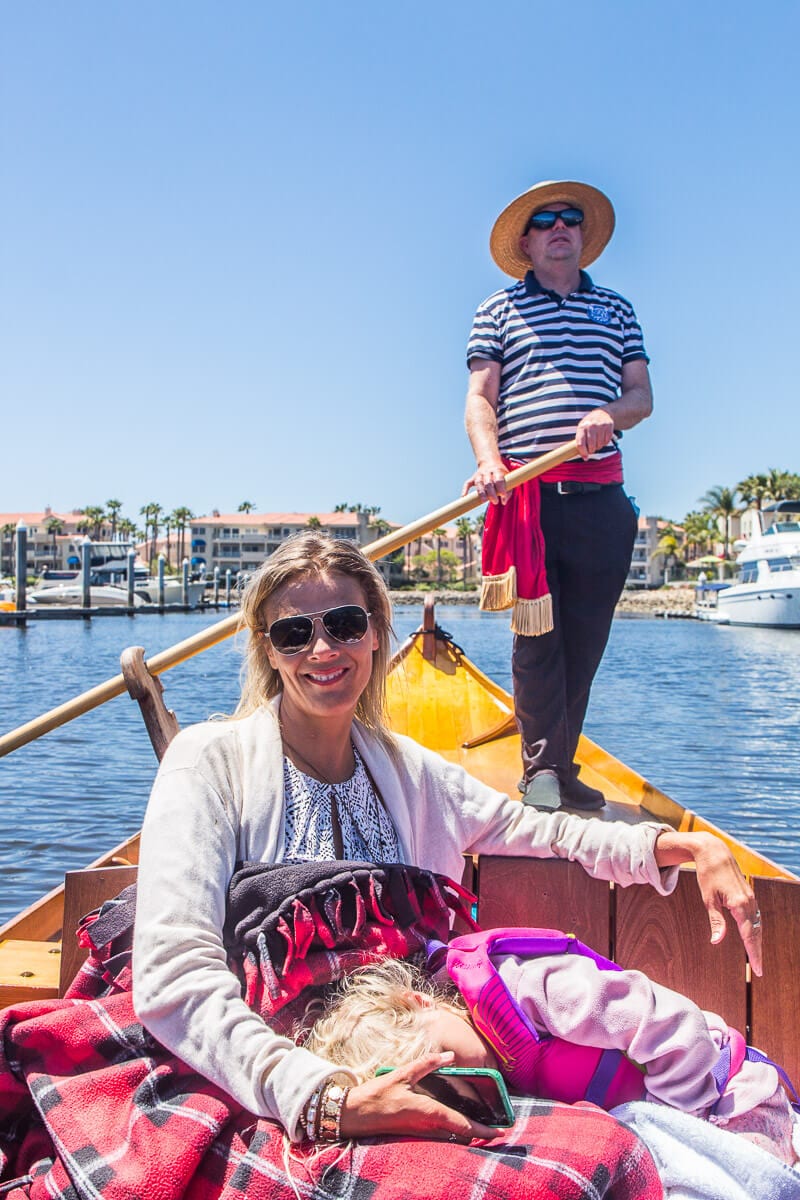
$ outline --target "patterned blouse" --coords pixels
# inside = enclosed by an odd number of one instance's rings
[[[396,831],[388,813],[378,797],[357,749],[353,746],[355,769],[350,779],[334,784],[322,782],[300,771],[288,757],[284,756],[284,780],[286,804],[285,829],[285,859],[290,860],[336,860],[336,854],[332,817],[332,803],[336,805],[342,837],[344,859],[384,863],[399,862],[400,849]]]

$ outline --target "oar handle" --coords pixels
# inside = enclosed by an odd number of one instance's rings
[[[126,691],[123,676],[119,674],[0,737],[0,758]],[[372,543],[364,549],[365,557],[374,561],[484,503],[474,489],[466,495]],[[148,659],[146,665],[151,674],[157,675],[234,634],[239,624],[238,614],[234,614]],[[506,486],[510,489],[545,472],[578,454],[577,443],[573,440],[505,475]]]
[[[380,539],[363,548],[365,556],[374,562],[411,541],[459,517],[465,513],[485,503],[474,489],[464,496]],[[529,480],[543,474],[578,454],[577,442],[573,440],[515,469],[505,476],[507,488],[512,489]]]

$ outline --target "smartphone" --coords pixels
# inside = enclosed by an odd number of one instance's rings
[[[453,1109],[470,1119],[491,1126],[509,1126],[514,1124],[514,1115],[506,1085],[500,1073],[493,1068],[474,1068],[444,1067],[429,1074],[417,1082],[414,1089],[427,1095]],[[391,1071],[394,1067],[381,1067],[375,1074],[381,1075]]]

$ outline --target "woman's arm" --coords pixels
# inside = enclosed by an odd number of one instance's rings
[[[230,796],[236,789],[236,782],[224,777],[236,760],[229,744],[195,755],[195,742],[204,735],[188,730],[173,745],[159,773],[144,820],[138,881],[133,964],[133,995],[135,1011],[144,1025],[161,1043],[255,1114],[279,1120],[293,1138],[300,1136],[298,1118],[315,1087],[339,1069],[274,1033],[243,1001],[237,977],[229,970],[222,936],[227,888],[237,857],[239,833]]]
[[[752,968],[757,977],[762,975],[762,939],[761,920],[752,888],[743,875],[730,849],[720,838],[708,833],[680,833],[673,831],[665,831],[659,834],[655,844],[655,859],[659,867],[669,867],[688,862],[695,862],[697,881],[708,914],[711,931],[711,944],[718,944],[725,936],[727,931],[725,908],[730,911],[735,920]]]

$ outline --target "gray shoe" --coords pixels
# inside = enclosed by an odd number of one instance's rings
[[[589,786],[576,778],[571,778],[563,787],[563,807],[581,811],[596,811],[605,806],[606,800],[603,793],[598,789]]]
[[[547,770],[539,771],[527,784],[521,799],[523,803],[542,811],[556,811],[562,806],[560,787],[558,778],[554,772]]]

